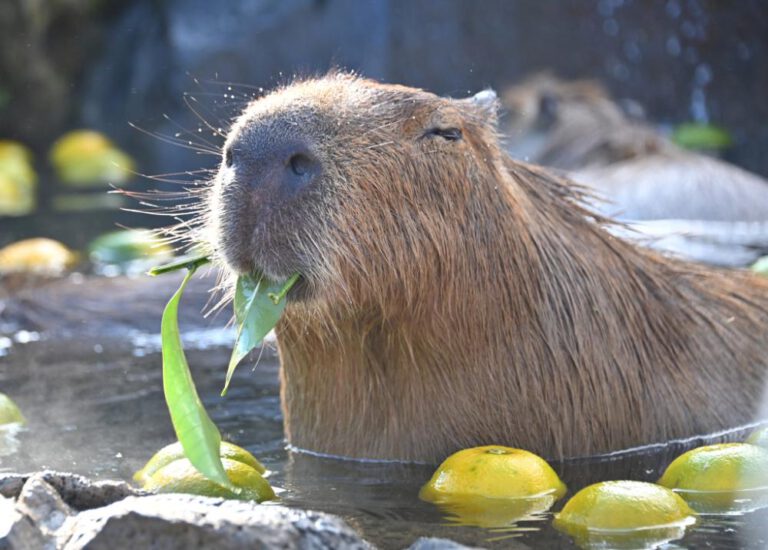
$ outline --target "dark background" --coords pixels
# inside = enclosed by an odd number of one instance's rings
[[[768,175],[768,5],[764,0],[567,0],[222,0],[52,0],[38,3],[4,0],[0,4],[0,137],[22,140],[43,157],[54,138],[70,128],[85,127],[100,129],[136,158],[142,173],[160,173],[214,166],[218,159],[168,144],[129,127],[129,120],[146,130],[197,142],[199,137],[219,143],[184,103],[190,93],[197,111],[211,124],[225,128],[229,118],[261,87],[268,89],[297,75],[321,73],[335,65],[378,79],[426,88],[441,94],[464,96],[487,86],[501,88],[539,70],[549,70],[566,78],[599,78],[617,97],[638,100],[652,121],[672,125],[687,121],[709,122],[726,128],[736,140],[725,158],[752,171]],[[135,185],[146,188],[158,185],[145,180]],[[228,88],[229,82],[245,85]]]

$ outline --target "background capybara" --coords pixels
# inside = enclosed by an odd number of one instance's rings
[[[593,209],[631,224],[632,231],[623,234],[648,246],[714,265],[735,266],[749,265],[768,252],[768,181],[722,160],[681,148],[641,118],[640,113],[627,114],[598,82],[587,80],[566,81],[547,74],[539,74],[506,89],[502,96],[505,115],[502,127],[507,151],[515,158],[567,171],[569,177],[593,190],[598,199],[591,202]]]
[[[321,79],[299,81],[250,104],[231,130],[209,200],[209,228],[217,251],[235,273],[261,270],[276,279],[300,272],[303,278],[277,328],[286,434],[293,445],[314,451],[356,457],[437,461],[456,449],[491,443],[519,446],[550,457],[587,455],[718,430],[752,420],[762,392],[768,358],[768,283],[743,272],[725,273],[664,258],[612,236],[604,227],[612,223],[583,208],[580,188],[537,167],[512,161],[500,146],[495,123],[496,97],[488,91],[466,100],[444,99],[418,89],[379,83],[334,72]]]

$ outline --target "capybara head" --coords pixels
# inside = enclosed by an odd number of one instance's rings
[[[653,131],[638,122],[643,118],[641,106],[632,101],[614,102],[606,90],[597,82],[590,80],[563,81],[548,74],[537,74],[518,84],[506,88],[502,95],[503,117],[502,130],[507,151],[515,158],[560,169],[573,170],[590,165],[603,165],[631,158],[654,151],[659,147]]]
[[[598,109],[606,112],[604,116],[620,116],[619,111],[611,101],[606,91],[599,83],[589,80],[564,81],[547,74],[537,74],[520,83],[506,88],[502,95],[502,103],[505,110],[505,122],[509,131],[513,136],[527,134],[537,130],[543,132],[549,130],[564,118],[571,116],[570,111],[588,107],[593,110]]]
[[[295,83],[253,102],[237,120],[229,134],[211,196],[215,247],[233,272],[261,271],[278,280],[298,271],[304,281],[293,297],[328,296],[336,291],[365,302],[367,292],[396,293],[420,286],[413,273],[413,266],[424,266],[447,248],[457,246],[459,214],[476,193],[477,174],[502,169],[495,131],[496,96],[490,90],[464,100],[442,98],[421,90],[392,85],[384,85],[339,72],[322,78]]]

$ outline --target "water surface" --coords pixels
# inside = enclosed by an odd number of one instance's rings
[[[127,480],[157,450],[175,439],[162,395],[160,355],[153,335],[129,334],[117,339],[61,339],[24,333],[18,335],[6,334],[6,345],[0,358],[0,390],[14,397],[29,421],[28,428],[17,435],[18,450],[0,458],[0,472],[51,469],[74,472],[95,478]],[[436,508],[417,499],[418,488],[430,477],[433,467],[415,464],[371,463],[320,457],[287,449],[283,439],[278,393],[277,360],[272,352],[264,352],[255,370],[241,365],[226,399],[219,397],[229,353],[228,335],[217,330],[206,334],[197,331],[187,336],[188,356],[201,396],[224,438],[250,449],[273,473],[269,481],[285,490],[280,496],[283,504],[329,512],[340,516],[381,548],[404,548],[421,536],[448,537],[466,544],[494,548],[571,548],[576,546],[550,526],[551,514],[502,531],[454,525]],[[569,496],[582,487],[595,481],[626,478],[655,481],[672,458],[684,450],[685,445],[673,445],[606,459],[582,459],[554,465],[569,487]],[[766,548],[767,510],[742,515],[706,517],[682,539],[668,548]],[[565,499],[554,506],[556,512]]]

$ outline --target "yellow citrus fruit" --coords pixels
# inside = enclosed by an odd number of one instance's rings
[[[566,487],[546,461],[534,454],[524,450],[500,446],[492,445],[462,450],[450,456],[441,464],[427,484],[421,489],[420,499],[436,503],[445,497],[468,496],[480,496],[490,498],[523,498],[546,494],[555,495],[558,499],[566,493]]]
[[[0,427],[10,424],[25,424],[25,419],[17,405],[6,395],[4,393],[0,393]]]
[[[14,180],[24,187],[31,187],[35,185],[37,180],[37,176],[32,165],[32,154],[29,149],[17,142],[8,140],[0,140],[0,173]]]
[[[683,535],[686,527],[695,523],[695,514],[682,498],[669,489],[649,483],[634,481],[608,481],[591,485],[576,493],[555,516],[554,526],[577,539],[581,543],[602,541],[611,546],[621,541],[638,540],[672,540]]]
[[[674,489],[697,491],[727,492],[768,487],[768,450],[747,443],[730,443],[700,447],[687,452],[675,459],[667,468],[659,481],[660,485]]]
[[[34,210],[36,203],[36,195],[35,191],[37,176],[32,165],[32,156],[30,151],[22,145],[16,142],[8,140],[0,140],[0,215],[20,216],[28,214]]]
[[[36,204],[36,197],[33,189],[25,186],[5,174],[0,173],[0,216],[21,216],[26,215],[34,211]]]
[[[694,449],[681,455],[669,465],[660,479],[659,484],[675,490],[700,512],[711,512],[726,511],[735,506],[739,510],[748,508],[754,504],[764,503],[768,495],[768,450],[746,443],[731,443],[706,446]]]
[[[764,448],[768,449],[768,426],[761,428],[752,433],[746,441],[746,443],[758,446]]]
[[[444,512],[447,520],[456,525],[471,526],[494,529],[512,526],[523,520],[530,520],[539,518],[552,507],[558,498],[553,494],[544,494],[528,497],[492,498],[470,495],[463,495],[456,497],[444,497],[434,503]]]
[[[132,173],[134,166],[133,160],[123,152],[118,149],[103,135],[97,132],[89,130],[76,130],[66,134],[54,143],[50,153],[50,158],[59,178],[63,183],[76,187],[90,186],[95,184],[110,183],[116,184],[123,183],[132,177]]]
[[[274,499],[275,495],[269,483],[260,473],[250,466],[238,461],[224,458],[222,462],[228,477],[239,491],[231,490],[205,477],[186,459],[179,459],[171,462],[159,469],[147,478],[142,488],[150,492],[163,493],[183,493],[214,497],[244,500],[253,500],[260,502]]]
[[[185,458],[182,445],[178,442],[166,446],[153,455],[143,468],[136,472],[133,477],[136,482],[143,483],[156,472],[171,462]],[[221,458],[240,462],[254,469],[260,474],[264,474],[266,469],[252,454],[245,449],[234,444],[222,441],[220,445],[220,453]]]
[[[48,276],[56,276],[61,274],[76,263],[78,256],[64,245],[55,240],[44,238],[34,238],[16,242],[0,249],[0,274],[21,273],[31,273]]]

